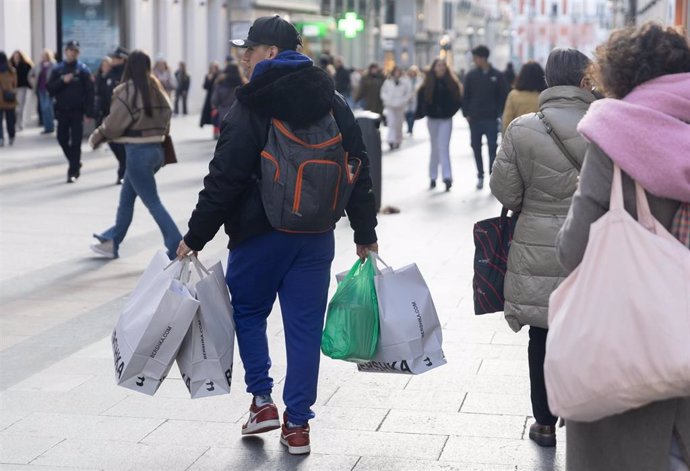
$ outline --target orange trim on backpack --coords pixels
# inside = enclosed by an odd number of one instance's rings
[[[342,174],[342,170],[339,164],[335,162],[327,160],[307,160],[299,165],[297,174],[295,190],[295,194],[292,212],[297,214],[301,200],[301,194],[303,177],[303,173],[304,169],[307,164],[316,163],[321,164],[336,165],[339,171],[338,180],[338,185]],[[333,209],[335,209],[337,202],[337,193],[339,186],[337,186],[333,205]]]
[[[362,163],[361,159],[354,157],[356,158],[352,158],[357,161],[359,164],[356,171],[352,174],[350,174],[349,165],[349,153],[345,151],[345,165],[347,180],[350,185],[355,182],[358,176],[361,169]]]
[[[261,152],[261,156],[270,160],[275,164],[276,170],[274,174],[274,182],[278,182],[280,175],[280,168],[278,162],[276,158],[266,151],[265,150]]]
[[[300,139],[292,133],[289,130],[282,121],[273,118],[272,122],[277,129],[287,137],[297,143],[307,148],[314,149],[320,149],[328,147],[338,143],[342,141],[342,136],[340,133],[336,136],[322,143],[318,144],[310,144]]]

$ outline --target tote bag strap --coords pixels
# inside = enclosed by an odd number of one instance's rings
[[[572,155],[567,149],[562,141],[558,135],[555,131],[553,127],[547,119],[542,111],[536,113],[539,119],[541,120],[545,127],[547,132],[554,142],[559,148],[563,154],[575,169],[579,172],[581,171],[581,165]]]

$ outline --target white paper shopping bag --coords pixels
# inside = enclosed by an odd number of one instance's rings
[[[114,359],[115,377],[118,385],[150,395],[154,394],[169,371],[184,337],[188,330],[199,303],[191,294],[185,283],[189,276],[189,260],[170,262],[164,252],[159,252],[154,257],[135,288],[120,317],[111,337]]]
[[[380,336],[376,353],[371,362],[358,364],[359,371],[370,372],[385,372],[409,374],[420,374],[447,363],[442,348],[442,334],[441,327],[430,292],[417,265],[411,264],[398,269],[391,268],[376,255],[377,260],[385,266],[375,278],[376,293],[378,299],[380,322]]]
[[[207,270],[192,256],[192,262],[199,270],[200,279],[195,286],[196,296],[199,303],[199,308],[185,337],[177,357],[177,362],[180,372],[192,398],[198,398],[230,393],[233,365],[234,343],[235,331],[229,294],[220,261]]]

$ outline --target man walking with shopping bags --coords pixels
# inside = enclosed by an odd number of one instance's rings
[[[242,428],[242,434],[262,433],[281,427],[278,410],[271,397],[274,382],[268,373],[271,365],[266,334],[267,320],[277,294],[280,300],[286,340],[287,368],[283,397],[286,408],[281,429],[281,442],[291,454],[310,453],[309,422],[314,416],[311,407],[316,401],[321,339],[334,246],[333,226],[345,209],[352,227],[358,255],[363,259],[370,250],[377,251],[376,214],[366,151],[356,122],[342,95],[335,92],[332,80],[306,56],[296,51],[301,42],[300,34],[290,23],[276,15],[256,19],[245,40],[233,40],[231,44],[245,50],[242,61],[251,82],[237,89],[237,99],[227,115],[196,207],[189,222],[189,229],[178,249],[178,256],[201,250],[223,224],[228,235],[230,252],[226,279],[231,293],[238,344],[245,371],[246,390],[253,395],[249,418]]]

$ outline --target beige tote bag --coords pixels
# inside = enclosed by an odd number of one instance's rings
[[[549,308],[549,330],[544,367],[549,406],[555,415],[572,420],[590,422],[653,402],[676,397],[690,396],[690,251],[671,235],[652,215],[643,189],[636,181],[637,221],[624,209],[620,167],[614,165],[610,210],[591,226],[588,244],[581,265],[551,294]]]

